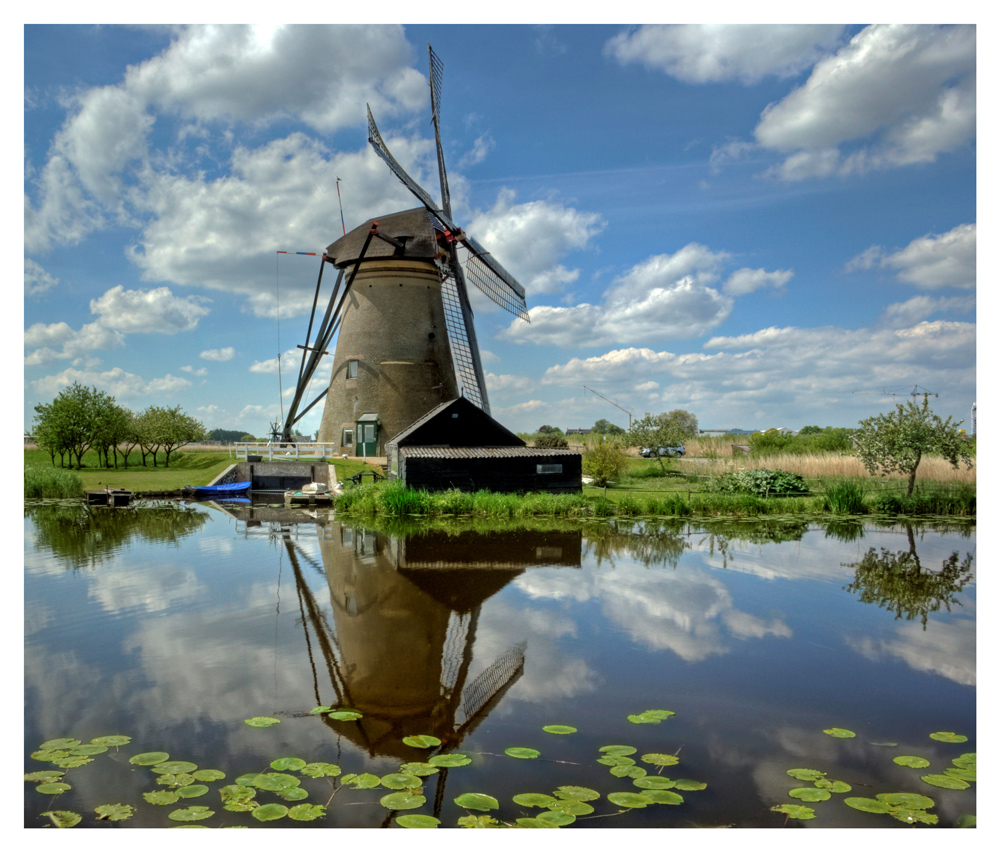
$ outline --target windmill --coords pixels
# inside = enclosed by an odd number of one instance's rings
[[[440,99],[443,65],[428,44],[431,98],[441,196],[440,204],[407,174],[389,151],[368,108],[368,141],[398,179],[422,202],[420,207],[371,219],[328,246],[323,258],[295,393],[284,428],[284,440],[290,440],[294,424],[322,398],[326,398],[318,440],[339,445],[341,454],[380,455],[385,442],[431,409],[462,394],[489,414],[489,403],[468,292],[469,280],[498,306],[528,321],[524,289],[480,243],[453,221],[440,129]],[[306,389],[335,334],[337,338],[329,386],[305,408],[299,410]],[[311,333],[317,313],[323,269],[329,262],[340,271],[314,338]],[[465,254],[464,269],[459,256],[460,248]]]

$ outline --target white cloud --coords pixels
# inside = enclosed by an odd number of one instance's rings
[[[789,270],[777,270],[773,272],[768,272],[763,269],[756,269],[742,268],[733,272],[723,285],[723,291],[728,295],[736,296],[748,294],[764,287],[771,287],[779,290],[792,278],[793,272]]]
[[[249,367],[249,371],[254,373],[269,374],[277,374],[280,368],[287,371],[298,367],[302,351],[297,349],[291,349],[282,354],[280,366],[278,357],[261,361],[256,361]]]
[[[51,275],[39,264],[33,260],[25,257],[24,264],[24,296],[29,297],[35,297],[51,289],[59,283],[59,279]]]
[[[779,102],[767,106],[754,132],[757,142],[765,148],[789,155],[772,173],[782,179],[793,180],[933,161],[939,155],[972,141],[975,131],[975,78],[976,42],[974,26],[878,25],[866,27],[834,55],[818,61],[807,81]],[[855,150],[841,151],[845,142],[861,145]]]
[[[589,241],[603,229],[605,224],[598,214],[581,212],[556,200],[538,201],[515,204],[513,190],[501,190],[493,209],[475,214],[466,230],[479,242],[522,284],[529,296],[536,293],[555,293],[578,278],[578,270],[568,269],[558,262],[571,251],[585,249]]]
[[[645,25],[618,34],[605,45],[605,54],[613,56],[622,64],[637,62],[686,82],[703,83],[737,80],[745,84],[757,83],[767,76],[782,78],[793,76],[811,66],[840,42],[844,27],[839,25],[717,25]]]
[[[201,352],[199,356],[203,360],[223,362],[231,360],[235,355],[235,349],[232,347],[223,347],[225,348],[206,350]]]
[[[208,374],[208,370],[205,368],[199,368],[197,369],[189,365],[181,366],[180,369],[182,371],[198,377],[203,377]]]
[[[976,223],[958,225],[947,233],[938,235],[931,234],[915,239],[902,250],[890,253],[878,246],[871,247],[854,258],[845,266],[846,271],[879,267],[895,270],[898,279],[924,290],[952,287],[971,289],[976,287]]]
[[[177,392],[191,386],[191,381],[169,375],[149,380],[128,372],[118,367],[103,372],[85,371],[70,367],[58,374],[47,376],[29,383],[40,396],[55,396],[64,388],[76,382],[88,386],[97,386],[117,399],[131,398]]]
[[[26,348],[36,348],[25,358],[25,366],[32,366],[51,362],[55,360],[85,357],[97,350],[113,348],[124,345],[124,337],[119,331],[105,327],[99,322],[85,324],[78,330],[73,330],[65,321],[51,324],[35,323],[24,332],[24,344]]]
[[[146,291],[126,290],[119,285],[105,292],[102,296],[90,302],[91,312],[99,316],[101,325],[126,333],[151,332],[171,334],[194,329],[200,319],[209,313],[209,309],[200,303],[205,300],[194,297],[176,298],[166,286]]]
[[[935,298],[927,296],[916,296],[904,302],[891,304],[883,311],[883,318],[886,323],[899,327],[911,326],[936,314],[944,313],[963,314],[975,311],[976,305],[976,296],[969,296],[945,298]]]

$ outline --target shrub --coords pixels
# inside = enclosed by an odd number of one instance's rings
[[[621,444],[613,440],[597,441],[583,454],[582,461],[583,471],[593,477],[595,485],[602,487],[606,486],[610,480],[618,480],[628,466],[628,457]]]
[[[808,493],[808,488],[801,475],[780,470],[760,469],[753,469],[726,473],[711,482],[711,490],[725,494],[748,494],[761,497],[804,495]]]
[[[562,434],[540,434],[534,439],[534,444],[536,448],[544,448],[548,449],[559,448],[569,448],[568,440]]]

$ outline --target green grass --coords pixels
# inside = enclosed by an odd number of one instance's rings
[[[84,488],[80,477],[70,471],[58,468],[34,466],[25,466],[24,473],[24,497],[32,499],[39,498],[67,498],[83,496]]]

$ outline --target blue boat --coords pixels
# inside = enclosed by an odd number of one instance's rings
[[[211,486],[185,486],[185,490],[192,492],[197,496],[208,497],[223,497],[229,495],[239,494],[251,488],[251,481],[245,481],[243,482],[222,484]]]

